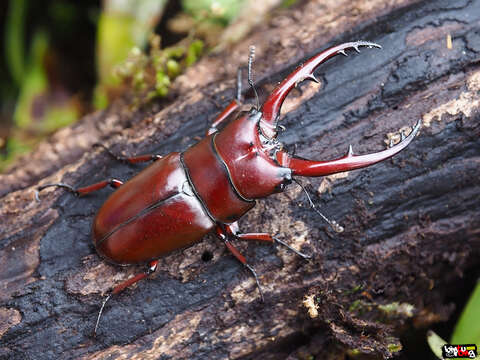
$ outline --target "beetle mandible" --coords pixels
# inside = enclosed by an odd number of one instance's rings
[[[354,155],[351,146],[345,156],[331,161],[315,161],[302,159],[289,155],[277,139],[278,123],[281,107],[288,93],[299,83],[307,79],[318,82],[314,75],[314,70],[325,61],[338,54],[347,55],[346,50],[355,49],[358,53],[360,47],[381,48],[377,43],[358,41],[334,46],[315,55],[299,66],[273,90],[261,107],[253,107],[248,113],[238,117],[220,131],[216,128],[241,106],[241,91],[237,91],[237,96],[215,120],[207,132],[205,138],[183,152],[174,152],[165,156],[151,155],[123,158],[110,154],[125,162],[134,163],[153,161],[151,165],[124,184],[119,180],[111,179],[78,189],[63,183],[43,185],[37,188],[37,192],[52,186],[62,187],[77,195],[83,195],[108,186],[118,188],[106,201],[96,215],[93,225],[93,241],[97,251],[103,258],[120,265],[147,263],[147,270],[116,286],[104,301],[97,319],[96,332],[101,314],[106,302],[110,297],[151,274],[157,267],[158,259],[172,251],[187,247],[197,242],[210,231],[214,231],[234,256],[251,271],[255,277],[262,300],[263,296],[255,271],[230,241],[231,238],[280,243],[303,257],[307,257],[269,233],[241,233],[236,222],[248,211],[254,207],[256,200],[281,191],[294,180],[293,176],[317,177],[366,167],[392,157],[409,145],[419,130],[421,122],[417,122],[411,133],[397,144],[379,152],[365,155]],[[251,65],[253,57],[252,51],[249,58],[249,83],[256,92],[251,79]]]

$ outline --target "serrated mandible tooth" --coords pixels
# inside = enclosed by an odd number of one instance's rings
[[[353,156],[353,148],[351,144],[350,143],[347,153],[347,157],[349,157]]]
[[[308,78],[317,83],[321,83],[320,82],[314,75],[315,74],[310,74]]]

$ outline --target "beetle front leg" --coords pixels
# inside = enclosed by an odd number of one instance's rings
[[[214,133],[218,130],[218,126],[227,119],[228,119],[231,114],[235,111],[243,104],[242,87],[242,71],[240,67],[237,71],[236,95],[236,99],[231,102],[217,117],[208,130],[207,129],[206,136]]]
[[[239,223],[235,222],[230,225],[226,225],[226,230],[228,234],[238,239],[243,240],[252,240],[268,242],[272,244],[276,243],[280,244],[290,250],[304,259],[310,259],[311,256],[303,253],[295,249],[275,236],[273,236],[267,233],[240,233],[239,230],[238,224]]]

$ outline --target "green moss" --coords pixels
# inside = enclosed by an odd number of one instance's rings
[[[166,74],[162,72],[157,72],[156,77],[156,84],[155,88],[158,95],[162,97],[167,95],[168,93],[168,89],[170,85],[170,79],[167,74]]]
[[[378,305],[378,308],[382,311],[388,315],[399,315],[407,317],[413,317],[413,313],[415,309],[414,305],[406,303],[392,302],[393,303],[382,305]]]
[[[138,48],[133,48],[126,60],[115,68],[115,73],[118,79],[119,79],[133,90],[136,96],[132,103],[137,104],[151,100],[157,97],[164,97],[168,95],[169,89],[174,79],[179,75],[189,66],[196,62],[203,51],[203,42],[199,40],[193,40],[187,39],[183,44],[168,48],[160,49],[160,36],[154,35],[150,37],[150,51],[147,55]]]
[[[286,8],[290,7],[294,5],[299,1],[297,0],[283,0],[281,6],[285,8]]]
[[[399,343],[392,343],[387,345],[387,348],[390,353],[394,353],[398,352],[402,350],[402,345]]]
[[[347,290],[345,291],[345,295],[348,295],[356,293],[362,290],[363,289],[363,285],[360,284],[356,286],[349,290]]]
[[[357,356],[361,354],[361,351],[358,349],[351,349],[349,350],[348,351],[348,355],[352,357],[353,357]]]
[[[200,40],[196,40],[192,42],[188,48],[186,57],[185,62],[186,66],[188,67],[190,66],[197,61],[199,56],[200,56],[203,51],[203,47],[204,45],[202,41]]]
[[[361,300],[356,300],[350,305],[349,310],[349,312],[353,312],[358,311],[363,308],[363,305]]]

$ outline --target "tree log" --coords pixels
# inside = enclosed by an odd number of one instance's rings
[[[206,57],[175,82],[176,100],[155,102],[133,112],[126,97],[106,111],[94,113],[42,143],[34,154],[20,160],[0,181],[0,358],[65,359],[137,358],[156,359],[268,359],[327,358],[346,352],[388,357],[401,349],[401,338],[415,327],[424,328],[448,319],[454,310],[451,291],[470,273],[479,274],[480,114],[480,1],[353,1],[301,2],[291,9],[279,11],[266,23],[230,51]],[[98,140],[123,154],[179,152],[197,141],[219,110],[233,98],[235,69],[246,62],[249,44],[256,44],[255,73],[260,93],[265,94],[303,59],[330,45],[361,39],[378,42],[384,50],[367,49],[328,61],[318,72],[322,87],[302,83],[284,105],[282,142],[299,156],[321,160],[338,158],[352,145],[356,154],[383,150],[390,139],[397,140],[401,128],[413,126],[418,119],[424,120],[421,132],[405,151],[388,161],[369,168],[335,176],[302,181],[316,194],[312,198],[325,214],[345,226],[342,234],[331,231],[308,205],[301,190],[293,185],[284,193],[260,201],[239,223],[244,231],[266,231],[279,236],[293,246],[315,256],[308,262],[278,247],[238,243],[259,275],[266,301],[261,303],[254,280],[211,234],[196,245],[163,258],[155,275],[112,299],[104,313],[96,339],[91,336],[102,298],[114,285],[140,271],[142,267],[118,268],[98,258],[90,238],[91,221],[110,191],[77,198],[59,189],[42,192],[40,203],[34,201],[33,190],[40,184],[62,181],[79,187],[111,177],[127,180],[143,167],[117,164],[100,149],[90,148]],[[452,36],[451,49],[446,37]]]

